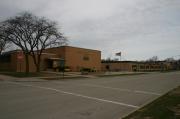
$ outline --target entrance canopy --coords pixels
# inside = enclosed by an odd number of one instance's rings
[[[63,58],[48,58],[46,59],[56,61],[65,60]]]
[[[53,68],[64,67],[65,65],[65,60],[62,58],[47,58],[47,63],[49,68]]]

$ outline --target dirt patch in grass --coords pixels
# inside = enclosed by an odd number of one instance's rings
[[[122,119],[180,119],[180,85],[179,87],[173,90],[161,97],[151,103],[136,111],[128,116]]]

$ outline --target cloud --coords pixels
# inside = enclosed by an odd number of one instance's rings
[[[0,21],[10,16],[16,15],[18,13],[22,11],[30,11],[37,15],[47,17],[58,22],[62,28],[62,30],[69,39],[71,45],[82,47],[98,49],[102,51],[102,58],[105,58],[109,56],[115,57],[114,54],[119,51],[123,51],[122,52],[124,59],[133,60],[139,60],[146,59],[154,55],[158,55],[162,59],[168,57],[174,56],[180,54],[180,42],[179,38],[180,26],[180,12],[179,0],[152,0],[148,1],[144,0],[80,0],[30,0],[16,0],[16,3],[12,0],[1,0],[0,5]]]

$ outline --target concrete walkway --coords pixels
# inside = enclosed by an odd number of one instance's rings
[[[96,76],[92,75],[82,75],[81,72],[65,72],[65,76],[63,77],[70,77],[68,78],[73,77],[78,77],[91,78],[96,78]],[[52,73],[58,75],[62,75],[62,72],[56,72],[46,71],[42,71],[45,73]]]
[[[21,80],[26,81],[42,81],[42,79],[48,79],[48,78],[50,79],[61,78],[63,74],[62,73],[62,72],[45,71],[44,71],[41,72],[44,73],[54,74],[54,76],[50,75],[52,76],[46,76],[30,77],[24,77],[22,78],[21,76],[21,78],[9,76],[8,75],[4,75],[0,74],[0,81],[4,80],[9,81],[19,81],[19,80],[23,81]],[[83,75],[80,73],[82,72],[65,72],[64,74],[64,78],[68,79],[75,78],[98,78],[98,76],[105,76],[112,75],[131,74],[135,74],[144,73],[142,72],[107,72],[92,74],[91,73],[86,75],[87,74]],[[149,73],[148,71],[147,73]]]

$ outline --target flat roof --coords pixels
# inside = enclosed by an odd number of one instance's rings
[[[61,48],[67,47],[74,48],[82,49],[94,51],[101,52],[100,50],[90,49],[86,48],[82,48],[73,46],[57,46],[59,47],[46,48],[44,51],[47,49]],[[2,52],[2,56],[3,55],[14,53],[19,51],[23,51],[20,49],[16,49],[18,50],[13,50],[5,52]],[[41,53],[43,54],[47,53],[45,52]],[[48,54],[50,54],[49,52]],[[52,52],[52,54],[53,54],[53,53]]]
[[[1,55],[7,55],[13,53],[17,53],[15,52],[23,51],[18,49],[16,50],[12,50],[4,52],[3,51]]]
[[[137,61],[101,61],[101,63],[137,63]]]
[[[80,49],[89,50],[101,52],[100,50],[91,49],[78,47],[73,46],[69,46],[68,45],[64,46],[60,46],[56,47],[48,48],[47,49],[59,48],[62,48],[67,47]],[[45,50],[46,50],[46,49],[45,49]]]
[[[145,64],[153,64],[162,63],[166,61],[153,61],[155,62],[151,61],[153,62],[147,61],[101,61],[101,63],[132,63]]]

